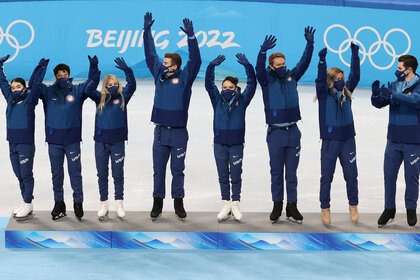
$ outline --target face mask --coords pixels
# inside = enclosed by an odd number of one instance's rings
[[[230,101],[235,94],[235,91],[233,90],[229,90],[230,89],[226,90],[222,90],[221,93],[225,98],[226,100]]]
[[[395,75],[396,76],[398,81],[404,81],[406,76],[408,75],[404,73],[406,71],[402,71],[396,70]]]
[[[342,91],[344,87],[345,82],[343,81],[345,80],[338,80],[340,81],[335,81],[334,84],[334,89],[335,87],[337,91]]]
[[[114,86],[107,88],[108,91],[111,95],[113,97],[117,96],[118,92],[119,86]]]
[[[69,81],[69,79],[67,78],[59,78],[61,79],[57,79],[57,82],[59,87],[64,89],[67,85]]]
[[[280,78],[284,78],[286,74],[286,70],[287,70],[285,66],[282,66],[278,68],[275,68],[275,72],[278,77]]]
[[[173,71],[169,71],[169,68],[173,66],[174,65],[166,66],[165,67],[162,63],[161,68],[161,72],[163,77],[164,76],[169,73]]]
[[[15,90],[17,91],[12,91],[12,95],[15,100],[17,100],[21,95],[24,91],[25,90]]]

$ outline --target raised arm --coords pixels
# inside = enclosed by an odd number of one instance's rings
[[[238,53],[236,56],[238,60],[237,61],[245,67],[245,69],[247,76],[247,85],[243,93],[245,104],[245,106],[248,106],[252,99],[255,94],[256,88],[256,77],[255,72],[253,67],[249,62],[245,55],[243,54]]]
[[[379,86],[380,82],[377,80],[372,83],[372,91],[371,102],[373,106],[377,108],[381,108],[386,106],[390,104],[390,97],[385,95],[381,93],[381,88],[379,88]],[[381,87],[384,88],[384,86]]]
[[[99,103],[101,98],[101,94],[96,90],[100,80],[101,71],[97,71],[92,78],[93,79],[89,79],[85,82],[87,83],[86,86],[84,93],[86,97],[88,97],[92,100],[97,104]]]
[[[186,80],[189,85],[194,81],[197,76],[202,62],[198,44],[197,40],[194,34],[193,25],[191,21],[185,17],[183,21],[184,27],[180,27],[182,31],[186,33],[188,40],[189,59],[183,71],[182,75],[185,76],[186,74]]]
[[[31,103],[36,105],[37,103],[38,105],[38,100],[40,97],[43,87],[43,86],[42,82],[45,76],[49,60],[50,59],[46,59],[42,58],[31,76],[30,82],[31,86],[29,88],[31,89],[30,93],[28,97],[29,98]]]
[[[98,64],[99,62],[97,56],[91,57],[88,54],[88,57],[90,64],[88,76],[88,80],[92,80],[93,78],[99,70],[98,68]]]
[[[148,11],[144,17],[144,30],[143,34],[144,44],[144,48],[146,60],[146,63],[150,71],[154,77],[156,79],[159,73],[162,63],[159,58],[156,52],[154,41],[151,32],[151,27],[155,20],[153,20],[152,16],[153,15],[149,12]]]
[[[312,27],[309,26],[305,28],[305,33],[304,35],[307,42],[305,49],[301,58],[299,62],[295,67],[293,73],[293,75],[296,81],[299,81],[302,76],[303,76],[310,64],[314,48],[314,34],[316,30]]]
[[[4,64],[10,56],[11,55],[7,55],[5,56],[0,58],[0,88],[4,97],[8,101],[11,96],[11,90],[9,82],[7,81],[4,69]]]
[[[132,69],[129,67],[127,65],[123,58],[117,58],[114,60],[117,65],[116,68],[123,70],[125,74],[127,83],[123,90],[124,99],[127,104],[136,90],[136,81]]]
[[[315,81],[316,85],[316,89],[317,99],[321,99],[326,97],[328,93],[327,72],[326,56],[327,52],[327,48],[323,48],[325,49],[320,50],[318,54],[319,56],[318,71],[317,78]]]
[[[353,92],[360,80],[360,59],[358,54],[359,50],[359,47],[355,44],[351,43],[351,52],[352,50],[351,65],[350,72],[346,85],[350,92]]]
[[[258,81],[262,87],[266,86],[268,82],[266,66],[266,52],[270,49],[274,48],[276,44],[276,40],[275,36],[271,35],[270,36],[266,36],[258,54],[256,68],[256,76],[258,80]]]
[[[213,106],[214,107],[216,106],[217,100],[219,97],[219,92],[216,85],[214,81],[215,80],[215,76],[214,71],[215,71],[215,67],[219,65],[225,60],[225,56],[220,54],[217,58],[210,62],[207,68],[205,78],[205,86],[206,90],[208,93]]]

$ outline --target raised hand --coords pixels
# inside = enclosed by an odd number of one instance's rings
[[[97,57],[96,55],[92,57],[89,55],[88,54],[88,58],[91,65],[94,66],[98,65],[99,62]]]
[[[351,49],[352,53],[356,53],[356,55],[359,50],[359,47],[356,43],[355,45],[352,41],[351,45]]]
[[[150,29],[153,24],[155,20],[153,20],[152,15],[152,13],[148,12],[147,12],[144,17],[144,30],[150,30]]]
[[[380,94],[380,90],[379,86],[380,82],[379,80],[375,80],[372,84],[372,94],[376,96]]]
[[[239,53],[237,54],[236,55],[237,60],[238,58],[237,62],[245,66],[250,64],[248,60],[244,54]]]
[[[305,35],[304,33],[305,39],[306,39],[308,43],[313,43],[314,41],[314,33],[317,30],[310,26],[307,26],[305,29]]]
[[[386,98],[387,98],[391,97],[392,93],[392,89],[389,87],[387,87],[384,85],[383,84],[380,90],[381,97],[382,96]]]
[[[318,54],[321,61],[325,61],[325,58],[327,54],[327,48],[324,48],[320,50]]]
[[[265,52],[270,49],[274,48],[276,44],[276,40],[277,40],[274,35],[269,35],[271,36],[266,36],[264,41],[262,45],[261,46],[261,52]]]
[[[117,64],[116,68],[123,70],[124,72],[128,70],[129,68],[123,58],[117,58],[113,61]]]
[[[187,18],[184,18],[183,21],[184,27],[185,28],[181,27],[180,28],[183,32],[187,34],[188,37],[192,37],[194,34],[193,26],[192,21]]]
[[[42,68],[46,68],[48,66],[49,60],[50,59],[46,59],[42,58],[39,63],[38,65],[42,67]]]
[[[93,78],[88,84],[86,88],[86,92],[90,92],[95,91],[99,83],[100,79],[101,71],[98,71],[94,74]]]
[[[2,64],[7,61],[10,56],[10,54],[7,55],[3,57],[0,57],[0,64]]]
[[[225,56],[223,55],[219,55],[219,56],[214,59],[214,60],[210,62],[210,65],[217,66],[221,64],[225,59]]]

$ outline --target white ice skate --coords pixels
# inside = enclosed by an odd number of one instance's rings
[[[241,222],[243,216],[240,210],[239,205],[239,201],[233,201],[231,204],[231,210],[235,220],[238,222]]]
[[[108,218],[109,209],[109,205],[108,200],[104,201],[101,201],[100,206],[100,210],[98,212],[98,217],[99,221],[103,221],[104,219]]]
[[[218,222],[222,222],[230,218],[231,214],[231,201],[229,200],[222,200],[222,208],[218,214],[217,216]]]
[[[125,212],[123,206],[123,200],[116,200],[116,210],[118,218],[121,218],[119,219],[123,220],[125,216]]]
[[[24,221],[32,218],[33,216],[33,207],[32,203],[24,203],[21,208],[19,212],[17,213],[15,217],[18,222]]]
[[[16,218],[16,216],[22,208],[24,205],[25,204],[20,204],[18,207],[13,210],[12,215],[13,213],[13,218]]]

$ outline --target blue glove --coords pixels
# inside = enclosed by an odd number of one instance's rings
[[[48,66],[49,60],[50,59],[46,59],[42,58],[39,63],[38,65],[42,67],[42,68],[46,68]]]
[[[144,30],[150,30],[150,29],[153,24],[155,20],[153,20],[152,15],[152,13],[148,12],[147,12],[144,17]]]
[[[10,56],[10,54],[7,55],[3,57],[0,57],[0,65],[4,65],[2,64],[7,61]]]
[[[305,39],[306,39],[308,43],[313,43],[314,41],[314,34],[316,30],[316,29],[312,28],[314,27],[307,26],[305,29],[305,35],[304,33]]]
[[[274,35],[269,35],[271,36],[266,36],[264,41],[262,45],[261,46],[260,52],[267,52],[267,50],[274,48],[276,44],[276,40],[277,40]]]
[[[86,88],[86,92],[89,93],[95,91],[99,83],[100,79],[101,71],[97,71],[94,75],[93,78],[88,84]]]
[[[218,66],[219,65],[225,60],[225,56],[223,55],[219,55],[219,56],[214,59],[214,60],[210,62],[210,65],[214,66]]]
[[[238,58],[237,62],[245,66],[250,64],[248,60],[244,54],[239,53],[237,54],[236,55],[237,60]]]
[[[372,84],[372,95],[374,96],[378,96],[380,94],[380,90],[379,86],[380,82],[379,80],[375,80]]]
[[[320,50],[318,54],[320,59],[320,61],[325,61],[325,60],[327,53],[327,48],[324,48]]]
[[[392,89],[390,87],[387,87],[384,85],[383,84],[380,90],[380,95],[385,99],[389,99],[392,95]],[[389,84],[387,85],[389,86]]]
[[[194,34],[193,26],[192,21],[187,18],[184,18],[183,20],[184,28],[180,27],[180,28],[183,32],[187,34],[188,37],[192,37]]]
[[[91,67],[92,66],[97,66],[99,62],[97,57],[96,55],[93,57],[92,58],[89,54],[88,57]]]
[[[117,58],[113,61],[117,64],[116,68],[123,70],[125,73],[129,68],[123,58]]]
[[[357,54],[359,50],[359,46],[357,44],[351,43],[351,48],[352,54]]]

